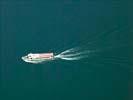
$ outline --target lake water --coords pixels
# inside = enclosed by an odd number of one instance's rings
[[[130,92],[133,92],[132,77],[131,78],[132,70],[131,51],[133,50],[132,45],[132,19],[133,15],[131,9],[131,2],[119,0],[120,1],[112,0],[107,1],[103,0],[72,0],[64,0],[60,1],[52,0],[39,1],[23,0],[19,1],[15,0],[4,0],[0,2],[1,15],[0,38],[1,47],[0,50],[0,62],[1,96],[0,95],[1,100],[60,100],[126,100],[130,99],[132,100],[132,96],[130,96]],[[89,55],[89,57],[85,59],[75,61],[57,60],[40,64],[30,64],[23,61],[21,57],[31,52],[34,53],[53,52],[57,54],[67,49],[77,47],[77,46],[81,48],[84,47],[88,50],[94,51],[99,50],[98,52],[95,52]]]

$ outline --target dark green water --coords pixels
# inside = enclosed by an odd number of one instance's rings
[[[75,1],[67,0],[62,1],[52,0],[39,0],[33,1],[29,0],[25,1],[9,0],[0,1],[0,16],[1,20],[0,31],[0,79],[1,93],[0,100],[126,100],[133,99],[131,94],[133,89],[131,73],[131,57],[132,35],[132,16],[133,18],[132,9],[132,2],[125,1],[108,0],[109,1],[101,0],[94,1],[82,0],[73,0]],[[81,60],[77,61],[66,61],[60,60],[49,62],[42,64],[29,64],[21,60],[21,57],[31,52],[51,52],[58,53],[67,49],[75,47],[76,46],[87,46],[87,49],[103,49],[101,52],[97,52],[93,57],[93,55],[86,59]],[[93,41],[97,41],[89,45],[85,45],[88,43]],[[105,49],[103,48],[109,47],[109,49]],[[107,34],[103,34],[104,31]],[[118,31],[114,32],[113,30]]]

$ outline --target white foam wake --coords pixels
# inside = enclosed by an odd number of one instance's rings
[[[78,60],[88,57],[88,56],[91,51],[89,50],[83,50],[79,48],[72,48],[67,50],[66,50],[55,56],[55,58],[59,58],[65,60]]]

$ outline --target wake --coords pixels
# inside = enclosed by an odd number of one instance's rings
[[[66,50],[55,56],[54,58],[59,58],[65,60],[78,60],[83,59],[88,57],[91,52],[90,50],[82,50],[82,48],[72,48],[67,50]]]
[[[109,57],[111,56],[110,53],[111,55],[112,51],[115,56],[118,55],[118,60],[119,58],[119,54],[121,51],[122,50],[129,48],[129,46],[127,40],[126,42],[124,37],[127,37],[125,36],[122,37],[124,38],[122,38],[118,40],[117,39],[115,43],[113,42],[114,38],[122,36],[121,32],[121,31],[126,30],[129,28],[127,27],[121,29],[117,30],[119,29],[114,29],[109,32],[104,32],[101,34],[100,34],[94,38],[90,40],[90,41],[89,43],[87,38],[86,41],[87,39],[86,43],[88,44],[84,45],[84,44],[78,47],[75,47],[64,51],[59,54],[54,56],[55,59],[60,58],[58,59],[69,60],[79,60],[89,58],[93,56],[99,56],[100,54],[100,59],[102,56],[102,59],[104,54],[105,56],[105,52]],[[124,54],[128,52],[126,51],[124,52],[122,53]],[[127,55],[128,57],[128,54]],[[121,59],[121,56],[120,57]]]

